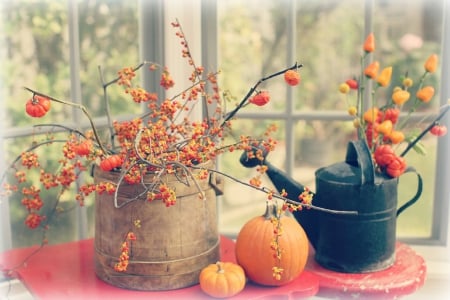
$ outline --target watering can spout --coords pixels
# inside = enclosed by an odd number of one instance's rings
[[[245,151],[241,156],[240,161],[242,165],[248,168],[257,167],[255,166],[263,165],[267,166],[266,174],[274,185],[276,189],[280,192],[284,189],[287,194],[287,198],[298,202],[298,196],[305,190],[305,186],[296,181],[287,174],[273,165],[265,159],[262,161],[256,158],[249,158]],[[293,212],[294,217],[298,221],[305,231],[313,247],[316,245],[317,235],[319,225],[316,211],[312,209],[302,209],[302,210]]]

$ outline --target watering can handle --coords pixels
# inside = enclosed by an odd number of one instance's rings
[[[401,213],[406,209],[415,203],[420,197],[422,193],[423,184],[421,175],[412,167],[408,167],[405,172],[405,173],[409,172],[413,172],[417,175],[418,181],[418,188],[416,193],[414,197],[408,201],[399,208],[397,210],[397,218],[400,213]]]
[[[357,140],[349,142],[347,150],[346,161],[349,164],[355,166],[359,166],[361,170],[361,182],[362,184],[375,182],[375,170],[369,147],[368,146],[366,141],[362,140]],[[416,193],[414,197],[397,209],[397,216],[401,213],[406,209],[415,203],[421,196],[423,187],[423,183],[421,175],[412,167],[408,167],[404,173],[411,172],[416,173],[418,180],[418,188]]]
[[[355,141],[350,141],[347,148],[346,163],[347,163],[356,167],[360,167],[361,171],[361,184],[369,183],[370,184],[374,184],[375,180],[375,169],[373,163],[372,157],[368,146],[366,141],[362,140],[357,140]]]

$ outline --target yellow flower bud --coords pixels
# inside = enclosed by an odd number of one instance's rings
[[[350,90],[350,88],[348,84],[347,83],[343,83],[339,85],[339,91],[343,94],[347,94]]]
[[[350,106],[348,109],[348,114],[351,116],[355,116],[357,113],[357,108],[354,106]]]
[[[407,77],[403,79],[403,86],[408,88],[409,87],[413,86],[413,80],[409,77]]]
[[[393,89],[393,93],[394,93],[398,91],[403,90],[401,87],[397,86]]]

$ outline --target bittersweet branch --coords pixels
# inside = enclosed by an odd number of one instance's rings
[[[292,66],[290,67],[272,74],[268,76],[262,78],[252,87],[241,101],[234,110],[233,110],[225,116],[223,121],[220,127],[223,127],[226,123],[227,122],[234,117],[239,110],[245,105],[250,97],[256,90],[259,85],[265,81],[266,81],[274,77],[284,74],[286,71],[291,70],[296,70],[302,67],[304,65],[296,63]]]
[[[26,87],[24,87],[26,90],[36,95],[44,97],[52,101],[74,107],[81,110],[88,119],[96,141],[104,156],[106,156],[108,152],[107,151],[104,147],[100,139],[96,128],[92,118],[86,108],[82,105],[74,102],[62,100],[55,98],[50,96],[31,89]]]

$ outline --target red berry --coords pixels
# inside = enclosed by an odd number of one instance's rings
[[[357,90],[358,88],[358,82],[354,79],[349,79],[346,81],[347,85],[351,88],[349,89]]]
[[[386,169],[386,173],[392,177],[398,177],[404,173],[407,167],[405,159],[403,157],[395,156],[393,160],[387,165]]]
[[[430,133],[436,136],[444,136],[447,132],[447,127],[444,125],[435,125],[430,129]]]
[[[393,161],[395,157],[395,153],[390,145],[381,145],[376,148],[376,149],[374,153],[374,157],[376,162],[380,167],[384,167],[386,166]]]
[[[284,74],[284,78],[286,82],[287,83],[292,86],[295,86],[299,84],[301,80],[300,75],[297,71],[293,70],[287,70]]]

